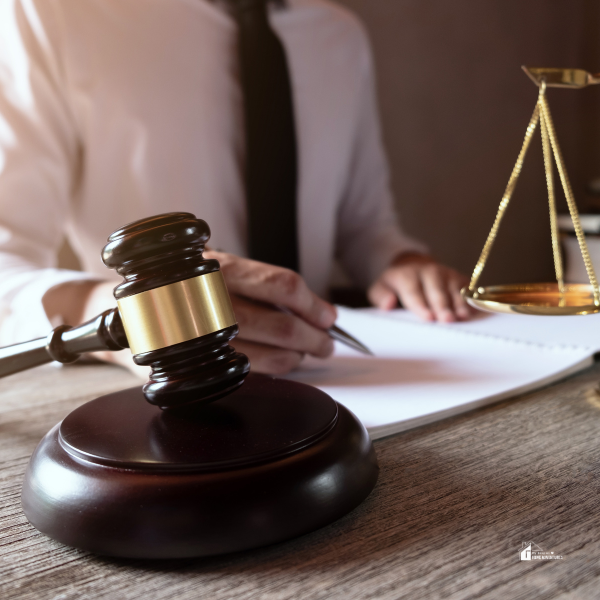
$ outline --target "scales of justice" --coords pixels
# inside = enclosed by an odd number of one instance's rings
[[[101,396],[76,409],[44,437],[29,460],[22,491],[22,506],[29,521],[41,532],[65,544],[103,555],[136,558],[173,558],[214,555],[254,548],[286,540],[329,524],[358,506],[374,488],[379,473],[376,458],[368,433],[354,415],[323,392],[308,385],[251,373],[248,359],[228,344],[239,331],[218,262],[202,257],[210,232],[207,224],[190,213],[168,213],[130,223],[111,234],[101,256],[105,264],[125,278],[114,290],[118,306],[77,327],[59,326],[46,337],[0,349],[0,377],[53,361],[68,363],[87,352],[130,348],[135,363],[152,367],[150,379],[145,385]],[[580,87],[600,81],[583,71],[566,69],[525,69],[541,90],[518,158],[492,228],[468,287],[461,292],[469,303],[482,310],[531,314],[586,314],[600,312],[600,295],[546,99],[548,86]],[[538,123],[541,130],[550,206],[551,228],[557,283],[482,287],[477,285],[520,173],[526,153]],[[552,173],[552,153],[557,166],[589,278],[589,284],[565,285],[556,222],[555,195]]]
[[[579,69],[537,68],[522,67],[525,72],[539,88],[538,99],[532,116],[527,127],[524,141],[498,209],[493,225],[472,275],[469,286],[460,292],[468,303],[479,309],[490,312],[516,313],[534,315],[582,315],[600,312],[600,293],[594,268],[590,257],[564,161],[557,138],[546,95],[547,88],[554,87],[577,89],[600,83],[600,77]],[[541,133],[545,172],[548,192],[551,238],[556,279],[557,283],[538,283],[479,287],[478,282],[495,240],[504,215],[507,209],[523,166],[526,155],[538,124]],[[565,284],[557,221],[554,178],[553,173],[553,156],[563,189],[588,278],[589,284]]]

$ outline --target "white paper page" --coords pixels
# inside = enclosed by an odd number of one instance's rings
[[[340,309],[337,324],[371,348],[376,357],[368,357],[337,343],[334,357],[326,360],[308,359],[288,378],[318,387],[354,412],[367,428],[373,439],[401,431],[484,405],[502,398],[536,388],[575,371],[592,362],[590,348],[518,342],[499,337],[436,324],[430,324],[361,311]]]
[[[592,352],[600,351],[600,313],[589,315],[565,316],[541,316],[477,312],[472,320],[464,322],[442,325],[454,330],[469,331],[504,338],[553,345],[586,347]],[[363,312],[412,323],[420,323],[418,317],[405,310],[396,310],[385,313],[376,309],[367,309]]]

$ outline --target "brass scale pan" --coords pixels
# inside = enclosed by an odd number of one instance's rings
[[[464,287],[462,293],[468,303],[478,309],[489,312],[510,313],[553,316],[560,315],[584,315],[600,312],[600,306],[594,304],[594,297],[592,285],[586,284],[566,284],[562,293],[558,290],[558,283],[535,283],[531,284],[502,285],[479,287],[473,292]]]
[[[600,312],[600,291],[579,218],[577,209],[545,95],[546,87],[580,88],[600,82],[600,75],[593,75],[579,69],[522,68],[540,89],[538,101],[528,126],[524,142],[501,202],[493,225],[472,276],[469,286],[464,288],[461,292],[466,301],[473,307],[488,312],[511,313],[534,315],[584,315]],[[522,168],[525,156],[538,123],[540,124],[548,193],[552,242],[557,283],[536,283],[488,286],[484,287],[477,285],[496,237],[501,222],[512,195]],[[552,165],[552,155],[554,157],[589,280],[589,284],[564,284],[563,270],[558,233]]]

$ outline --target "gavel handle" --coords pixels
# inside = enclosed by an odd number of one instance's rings
[[[48,336],[22,343],[0,348],[0,378],[5,376],[35,367],[53,361],[67,363],[75,361],[82,354],[88,352],[111,350],[120,350],[129,346],[118,309],[115,308],[104,312],[91,320],[74,328],[63,325],[54,329]]]

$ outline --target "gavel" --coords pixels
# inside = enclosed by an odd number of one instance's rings
[[[116,270],[125,280],[113,290],[118,306],[75,328],[65,325],[58,326],[46,337],[0,349],[0,377],[53,361],[68,363],[75,361],[83,353],[131,348],[135,364],[152,367],[150,379],[142,388],[147,401],[165,410],[182,408],[219,399],[239,387],[248,373],[250,366],[246,356],[235,351],[228,343],[238,334],[238,327],[218,261],[203,258],[204,247],[211,235],[207,223],[190,213],[178,212],[164,214],[134,222],[119,229],[112,234],[102,252],[102,260],[106,266]]]
[[[24,513],[33,526],[59,542],[99,554],[132,558],[175,558],[221,554],[279,542],[323,526],[351,511],[366,498],[376,483],[379,468],[367,431],[350,411],[316,388],[296,382],[249,373],[249,360],[228,344],[239,331],[218,262],[202,257],[210,232],[207,224],[190,213],[167,213],[131,223],[111,234],[102,252],[102,261],[125,278],[113,291],[119,308],[106,311],[80,327],[59,326],[45,338],[0,349],[0,375],[6,375],[50,361],[71,362],[84,352],[131,348],[135,363],[152,367],[147,384],[96,398],[74,410],[42,438],[27,466],[21,496]]]

